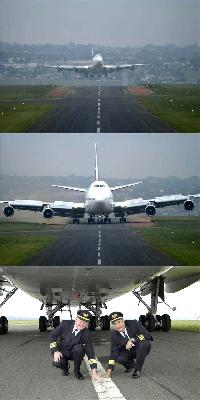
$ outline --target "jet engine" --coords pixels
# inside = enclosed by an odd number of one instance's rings
[[[10,217],[14,215],[14,208],[11,206],[9,205],[5,207],[3,211],[5,216],[8,217]]]
[[[50,208],[45,208],[43,212],[43,217],[46,219],[51,219],[53,216],[53,210]]]
[[[194,209],[195,205],[195,203],[191,200],[186,200],[184,203],[184,209],[187,211],[192,211]]]
[[[156,213],[156,207],[153,205],[147,205],[146,209],[145,210],[146,214],[149,216],[154,216]]]
[[[57,69],[59,73],[62,69],[60,67],[57,68]]]

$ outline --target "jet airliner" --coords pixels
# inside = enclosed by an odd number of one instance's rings
[[[93,54],[93,50],[92,52],[92,60],[91,64],[85,65],[75,65],[67,64],[69,65],[63,64],[65,65],[51,66],[51,67],[55,68],[59,71],[73,71],[76,73],[81,73],[85,75],[85,77],[94,77],[95,75],[99,77],[102,76],[107,76],[108,73],[114,73],[118,71],[129,70],[134,70],[136,66],[142,66],[147,64],[114,64],[116,65],[110,64],[104,64],[104,61],[102,55],[98,53],[94,57]]]
[[[167,206],[183,204],[185,211],[192,211],[195,206],[194,198],[200,198],[200,194],[195,194],[183,195],[181,194],[157,197],[149,199],[138,198],[134,199],[117,202],[114,201],[112,193],[118,190],[135,186],[140,184],[143,182],[138,182],[111,187],[110,188],[106,182],[99,179],[99,173],[97,152],[97,148],[95,143],[95,181],[91,184],[89,188],[84,188],[56,185],[51,185],[54,187],[84,193],[85,195],[85,199],[84,203],[57,201],[51,203],[35,200],[6,200],[0,201],[1,203],[6,205],[3,211],[6,217],[13,217],[15,210],[27,210],[37,212],[41,212],[45,219],[50,219],[55,216],[64,217],[69,217],[73,219],[73,223],[79,223],[81,218],[87,215],[89,224],[93,223],[97,220],[98,223],[111,223],[111,214],[112,214],[119,219],[120,223],[126,223],[128,215],[144,213],[148,216],[155,216],[157,208],[162,208]]]

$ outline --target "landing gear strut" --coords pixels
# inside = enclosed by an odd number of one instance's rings
[[[0,334],[7,334],[8,332],[8,321],[6,317],[5,316],[1,316],[0,319]],[[16,286],[9,291],[4,290],[6,289],[2,289],[2,293],[3,295],[3,291],[7,292],[5,299],[0,303],[0,307],[2,307],[15,293],[18,289]]]
[[[80,222],[79,218],[73,218],[73,224],[77,224],[75,223],[79,224]]]
[[[125,216],[121,217],[120,218],[120,223],[126,223],[127,221]]]
[[[102,316],[101,315],[102,313],[101,308],[103,308],[107,309],[107,307],[105,303],[103,303],[97,302],[96,305],[93,305],[85,304],[85,307],[89,310],[95,315],[90,319],[89,328],[91,331],[95,331],[96,327],[99,326],[100,326],[102,330],[110,330],[110,323],[108,315]]]
[[[140,315],[139,322],[149,331],[158,330],[169,331],[171,327],[171,319],[168,314],[164,314],[161,316],[156,314],[157,312],[158,300],[158,296],[171,310],[175,311],[176,309],[175,307],[171,308],[168,304],[165,303],[164,298],[164,281],[163,277],[157,277],[150,282],[144,285],[140,289],[140,291],[133,290],[132,292],[139,300],[141,302],[145,305],[148,311],[147,315]],[[151,306],[148,306],[141,296],[144,296],[150,293],[151,295]]]

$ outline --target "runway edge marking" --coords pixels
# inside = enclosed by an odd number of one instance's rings
[[[92,380],[93,385],[96,392],[98,396],[99,400],[126,400],[126,399],[122,394],[110,377],[109,380],[105,381],[96,381]],[[97,358],[97,367],[98,371],[101,375],[105,375],[106,372],[101,363],[100,363]],[[91,375],[91,371],[89,363],[87,358],[85,356],[85,360],[88,371]]]

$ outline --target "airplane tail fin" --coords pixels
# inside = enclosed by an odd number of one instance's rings
[[[97,181],[99,180],[99,176],[98,163],[97,148],[96,142],[95,144],[95,180]]]

